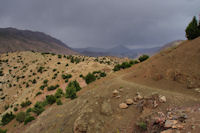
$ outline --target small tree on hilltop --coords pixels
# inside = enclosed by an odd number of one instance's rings
[[[197,38],[199,35],[200,37],[200,26],[198,24],[196,17],[194,16],[192,21],[190,22],[185,31],[186,33],[186,37],[189,39],[187,40],[191,40]]]

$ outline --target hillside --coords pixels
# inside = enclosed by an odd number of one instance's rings
[[[48,52],[60,54],[77,54],[74,51],[62,42],[59,40],[52,37],[41,32],[36,32],[28,30],[21,30],[13,28],[0,28],[0,53],[14,52],[19,51],[31,51],[44,52]]]
[[[117,132],[121,133],[125,132],[130,133],[149,133],[156,132],[160,133],[187,132],[198,133],[200,129],[200,117],[199,106],[200,100],[199,78],[200,70],[198,69],[200,66],[200,37],[192,41],[187,41],[175,47],[169,48],[157,54],[146,61],[135,65],[133,67],[113,73],[84,87],[78,94],[78,98],[71,100],[67,100],[60,106],[55,105],[55,104],[48,108],[32,122],[27,125],[24,125],[13,121],[8,125],[3,128],[9,129],[8,132],[23,131],[26,133],[33,133],[37,132],[44,133],[64,132],[71,133],[91,133],[98,132],[102,133],[113,132],[113,133]],[[16,127],[12,126],[17,123]]]

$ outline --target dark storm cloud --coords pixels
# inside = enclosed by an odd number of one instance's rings
[[[0,27],[14,27],[22,29],[30,29],[44,32],[60,39],[71,47],[84,47],[88,46],[105,47],[111,47],[117,45],[124,45],[132,47],[149,47],[159,45],[178,39],[184,39],[184,31],[186,26],[193,16],[200,13],[199,9],[200,1],[198,0],[170,0],[166,1],[162,0],[6,0],[2,0],[0,6]]]

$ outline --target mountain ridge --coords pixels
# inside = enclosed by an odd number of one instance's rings
[[[61,54],[74,54],[78,53],[74,51],[68,46],[61,41],[49,35],[42,32],[27,30],[20,30],[15,28],[9,27],[7,28],[0,28],[0,44],[1,48],[0,49],[0,53],[12,52],[21,51],[28,51],[47,52],[51,52]]]

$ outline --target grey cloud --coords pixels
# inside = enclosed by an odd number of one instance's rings
[[[166,1],[160,0],[56,0],[13,0],[6,0],[1,2],[0,7],[0,27],[14,27],[22,29],[27,29],[41,31],[60,39],[71,47],[84,47],[88,46],[103,47],[111,47],[117,45],[124,45],[132,47],[149,47],[163,44],[178,39],[185,39],[184,31],[186,26],[194,15],[198,15],[200,2],[199,0],[170,0]]]

